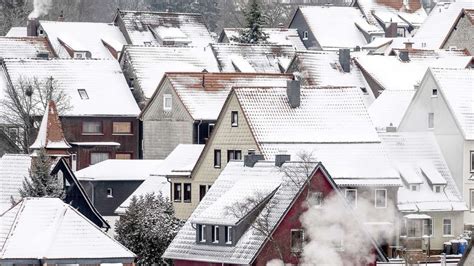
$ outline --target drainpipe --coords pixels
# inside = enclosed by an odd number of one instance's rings
[[[197,127],[197,144],[200,144],[200,127],[202,123],[202,121],[201,119]]]

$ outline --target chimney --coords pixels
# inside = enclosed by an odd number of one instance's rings
[[[27,20],[27,36],[38,36],[38,35],[37,31],[39,26],[39,22],[37,18],[32,18]]]
[[[350,71],[351,56],[350,55],[350,49],[339,49],[339,62],[344,72],[349,73]]]
[[[291,159],[291,155],[285,154],[282,152],[280,153],[275,155],[275,166],[280,167],[286,162],[290,161]]]
[[[396,22],[391,22],[389,27],[386,28],[385,33],[385,37],[392,38],[398,37],[397,36],[397,30],[398,26]]]
[[[62,21],[60,22],[64,21],[64,16],[63,11],[62,9],[58,18],[58,21]]]
[[[409,50],[409,51],[413,49],[413,45],[414,43],[408,40],[407,42],[404,42],[405,46],[405,49]]]
[[[287,83],[287,95],[289,103],[291,108],[296,108],[300,106],[301,83],[299,80],[298,80],[288,80]]]
[[[254,167],[255,164],[260,160],[264,160],[264,159],[263,155],[255,154],[249,154],[244,156],[244,166],[247,167]]]
[[[399,59],[403,62],[408,62],[410,61],[409,56],[409,55],[408,51],[400,51],[399,54]]]

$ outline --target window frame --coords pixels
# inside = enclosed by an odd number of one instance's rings
[[[133,135],[133,125],[131,121],[116,121],[112,122],[112,135]],[[129,131],[127,132],[116,132],[115,129],[115,125],[117,124],[128,124],[129,126]]]
[[[438,88],[432,88],[432,91],[431,96],[434,98],[438,97],[439,92]]]
[[[192,183],[183,183],[183,202],[188,203],[192,202],[191,201],[192,195]],[[186,192],[187,187],[189,187],[189,192]],[[186,198],[187,194],[189,197],[189,199]]]
[[[420,190],[420,185],[416,184],[412,184],[408,185],[410,186],[410,191],[414,191],[415,192]],[[416,189],[413,189],[414,188]]]
[[[173,202],[182,202],[182,192],[183,188],[182,183],[173,183]],[[178,190],[178,194],[177,192]]]
[[[129,160],[133,159],[133,153],[129,152],[116,152],[115,155],[115,159],[118,160]],[[124,159],[126,158],[117,158],[117,155],[129,155],[130,158]]]
[[[211,227],[212,233],[212,238],[211,236],[212,243],[219,243],[220,239],[220,234],[219,236],[220,230],[218,225],[215,225]]]
[[[474,212],[474,189],[470,189],[469,191],[470,193],[470,212]]]
[[[358,195],[357,189],[351,188],[347,189],[345,189],[345,195],[344,193],[346,201],[350,206],[352,203],[352,206],[354,209],[357,208],[357,200],[358,196],[357,193]],[[348,194],[348,192],[355,192],[355,195],[354,200],[351,204],[351,201],[350,203],[347,196]]]
[[[440,185],[433,185],[433,191],[436,193],[441,193],[442,191],[442,186]],[[439,191],[436,190],[439,189]]]
[[[200,197],[199,201],[203,201],[202,200],[205,196],[207,193],[207,186],[205,185],[199,185],[199,197]],[[203,192],[205,193],[202,193]]]
[[[435,116],[433,112],[429,112],[428,115],[428,129],[434,129],[435,127]]]
[[[232,244],[232,226],[225,226],[224,229],[224,238],[225,244]]]
[[[173,102],[172,99],[172,94],[163,94],[163,111],[171,111],[172,109]],[[169,108],[166,103],[167,103],[167,100],[169,100],[170,104]]]
[[[221,168],[222,164],[222,153],[221,149],[214,149],[214,168]]]
[[[113,189],[109,187],[109,188],[106,189],[106,197],[109,198],[113,198]]]
[[[474,173],[474,152],[472,149],[470,152],[470,173]]]
[[[315,202],[320,204],[310,204],[310,207],[315,208],[321,208],[323,204],[324,200],[324,197],[323,192],[319,191],[314,191],[316,192],[311,192],[311,194],[309,196],[309,202],[313,201],[313,198],[314,199],[319,199],[319,203],[317,200],[314,200],[314,203]]]
[[[82,121],[81,128],[81,135],[86,135],[90,136],[99,135],[104,135],[104,125],[103,121]],[[84,126],[89,123],[95,123],[100,124],[100,132],[85,132],[84,130]]]
[[[206,225],[201,225],[203,224],[199,225],[198,224],[198,229],[199,233],[198,231],[199,236],[198,237],[198,241],[202,243],[206,242]]]
[[[103,161],[107,160],[111,158],[111,156],[110,152],[102,151],[91,151],[89,154],[89,163],[90,165],[94,165]],[[93,154],[107,154],[107,159],[103,160],[93,163],[92,162],[92,158]]]
[[[79,95],[82,101],[83,100],[88,100],[91,98],[88,95],[88,94],[86,90],[87,89],[77,89]]]
[[[227,162],[229,162],[231,160],[242,160],[242,150],[227,150]],[[240,155],[238,159],[236,158],[237,156],[235,155],[239,154]],[[234,158],[231,158],[231,154],[232,156]]]
[[[387,189],[375,189],[374,202],[374,204],[375,208],[380,209],[382,209],[387,208],[388,204],[388,196]],[[379,191],[383,191],[385,192],[384,201],[384,206],[382,207],[378,206],[377,203],[377,192]]]
[[[308,40],[309,32],[307,31],[303,31],[303,35],[302,40]]]
[[[238,111],[231,111],[231,127],[238,127],[239,118]]]
[[[443,218],[442,222],[443,228],[442,226],[443,230],[443,237],[452,237],[453,235],[453,226],[452,219],[450,218]],[[445,227],[445,226],[449,226],[449,234],[446,234]],[[449,225],[445,223],[445,221],[449,221]]]
[[[291,253],[299,253],[303,251],[303,247],[305,239],[305,236],[304,229],[290,229],[290,249]],[[301,234],[301,247],[294,247],[294,240],[293,236],[294,232],[300,232]]]
[[[424,221],[423,219],[422,228],[422,236],[425,235],[426,235],[425,232],[425,222],[429,220],[430,222],[431,220],[431,226],[429,227],[431,227],[430,231],[431,229],[431,234],[427,236],[432,237],[434,234],[434,220],[432,219],[425,219]]]

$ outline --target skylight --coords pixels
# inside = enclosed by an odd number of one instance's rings
[[[85,89],[78,89],[78,92],[82,100],[88,100],[89,98],[89,97]]]

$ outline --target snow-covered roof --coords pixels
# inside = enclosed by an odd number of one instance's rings
[[[208,47],[203,48],[193,47],[154,46],[137,46],[131,45],[125,47],[122,57],[122,64],[124,64],[123,60],[130,64],[132,70],[137,82],[147,98],[152,96],[166,72],[188,71],[201,72],[205,70],[208,72],[219,72],[219,68],[210,48]]]
[[[132,263],[136,255],[113,239],[76,210],[67,204],[56,198],[26,198],[0,217],[0,245],[2,249],[0,253],[0,263],[5,263],[17,261],[24,263],[37,264],[40,259],[42,263],[58,263],[62,264],[69,263],[82,263],[89,260],[92,264],[101,262]]]
[[[183,36],[190,41],[189,45],[201,47],[201,48],[206,46],[214,41],[204,22],[204,18],[200,14],[186,13],[159,12],[141,11],[123,11],[119,10],[117,15],[123,20],[127,37],[132,44],[137,45],[144,45],[148,44],[157,45],[161,44],[160,39],[173,40],[177,37],[182,40]],[[181,40],[175,40],[179,42]]]
[[[233,203],[240,202],[247,197],[255,197],[258,192],[266,194],[270,191],[275,193],[267,204],[274,204],[269,211],[269,228],[272,230],[284,216],[294,199],[298,195],[301,188],[294,182],[288,182],[283,171],[272,162],[263,162],[256,162],[255,167],[244,167],[242,162],[229,162],[206,195],[164,253],[165,258],[185,260],[205,260],[210,262],[238,264],[251,264],[266,239],[264,235],[257,232],[253,227],[249,227],[235,245],[231,246],[206,245],[196,244],[196,231],[194,223],[199,222],[209,222],[213,224],[229,224],[234,220],[226,211],[227,207],[231,207]],[[302,164],[294,162],[289,162],[282,165],[297,173],[307,173],[297,169]],[[319,166],[315,162],[314,167]],[[251,186],[247,184],[256,184]]]
[[[360,28],[365,31],[376,32],[383,34],[383,30],[376,27],[375,24],[369,24],[363,16],[362,12],[358,9],[354,7],[322,6],[305,6],[299,8],[311,31],[314,36],[323,50],[337,49],[342,48],[353,48],[367,44],[367,42],[363,34],[359,29]]]
[[[54,52],[48,42],[46,38],[38,37],[0,37],[0,57],[7,58],[37,58],[39,54],[47,54],[50,58],[55,56]]]
[[[45,112],[43,116],[39,130],[35,141],[30,147],[30,149],[39,149],[43,148],[48,149],[67,149],[71,148],[71,147],[65,138],[64,134],[54,101],[50,101],[47,105]]]
[[[151,174],[156,172],[162,164],[163,160],[129,160],[109,159],[87,167],[75,172],[76,177],[80,180],[101,181],[112,181],[141,180],[145,180]]]
[[[164,79],[168,79],[181,101],[194,120],[216,120],[232,87],[253,86],[286,86],[286,81],[292,79],[292,75],[280,74],[250,73],[166,73]]]
[[[474,8],[474,1],[470,0],[459,0],[451,2],[438,2],[416,33],[414,37],[414,41],[420,43],[424,43],[427,49],[436,49],[440,48],[460,13],[463,8],[468,9]]]
[[[10,78],[15,86],[21,81],[31,81],[36,80],[43,84],[53,77],[53,83],[66,94],[71,108],[63,113],[61,116],[137,116],[140,111],[123,75],[122,71],[119,64],[116,60],[85,60],[63,59],[37,60],[31,59],[4,59],[5,67]],[[82,100],[79,90],[84,89],[87,97]]]
[[[382,93],[372,104],[368,109],[368,111],[374,125],[378,131],[383,131],[389,126],[398,127],[413,97],[415,93],[415,90],[386,90],[382,92]]]
[[[197,144],[179,144],[165,159],[157,170],[151,173],[152,176],[172,177],[175,176],[181,177],[190,175],[205,145]]]
[[[67,51],[65,46],[60,43],[62,42],[74,51],[87,51],[91,53],[91,58],[98,58],[111,59],[115,58],[105,45],[104,42],[111,46],[116,52],[120,52],[125,44],[127,43],[118,26],[113,24],[103,23],[79,22],[47,21],[40,21],[40,25],[43,29],[57,55],[61,58],[70,58],[72,57]]]
[[[470,140],[474,140],[474,69],[434,68],[429,68],[440,89],[441,93],[452,113],[460,129],[463,133],[465,139]]]
[[[398,206],[400,211],[405,212],[456,211],[462,211],[467,210],[466,204],[462,200],[461,196],[438,145],[433,132],[391,132],[389,133],[380,133],[383,145],[391,161],[400,174],[408,187],[401,187],[398,192]],[[446,185],[445,189],[442,189],[441,193],[436,193],[431,186],[438,184]],[[419,191],[411,191],[408,184],[419,184]]]
[[[29,178],[29,170],[31,166],[31,156],[24,154],[4,154],[0,160],[0,215],[12,206],[12,199],[16,201],[20,200],[20,195],[19,191],[22,187],[23,182],[27,176]]]
[[[27,35],[27,28],[25,27],[11,27],[10,29],[5,36],[6,37],[26,37]]]
[[[295,48],[290,45],[284,45],[262,44],[255,45],[249,44],[232,44],[219,43],[210,45],[211,46],[220,68],[222,72],[252,72],[275,73],[280,73],[286,70],[290,61],[293,57],[295,53]]]
[[[301,103],[299,107],[291,108],[288,101],[286,87],[281,88],[236,88],[235,93],[240,103],[246,118],[257,142],[262,143],[306,143],[379,142],[378,137],[367,111],[359,88],[351,87],[301,87]]]
[[[418,0],[405,1],[401,0],[396,1],[390,0],[386,0],[382,1],[378,0],[357,0],[357,3],[366,17],[368,21],[374,24],[379,21],[384,23],[387,28],[391,22],[397,22],[398,25],[411,25],[415,27],[419,27],[427,17],[427,15],[421,4]]]
[[[137,197],[143,196],[147,194],[153,193],[158,194],[162,193],[162,196],[169,199],[171,190],[169,181],[165,177],[157,176],[149,176],[125,201],[120,204],[120,206],[113,212],[119,215],[125,214],[131,202],[133,197]]]
[[[300,50],[307,50],[303,43],[298,33],[297,29],[287,28],[263,28],[262,30],[269,38],[265,41],[271,44],[286,45],[292,45],[295,49]],[[241,31],[246,30],[243,28],[224,28],[223,31],[229,42],[230,43],[237,43],[231,39],[233,37],[238,37]]]

